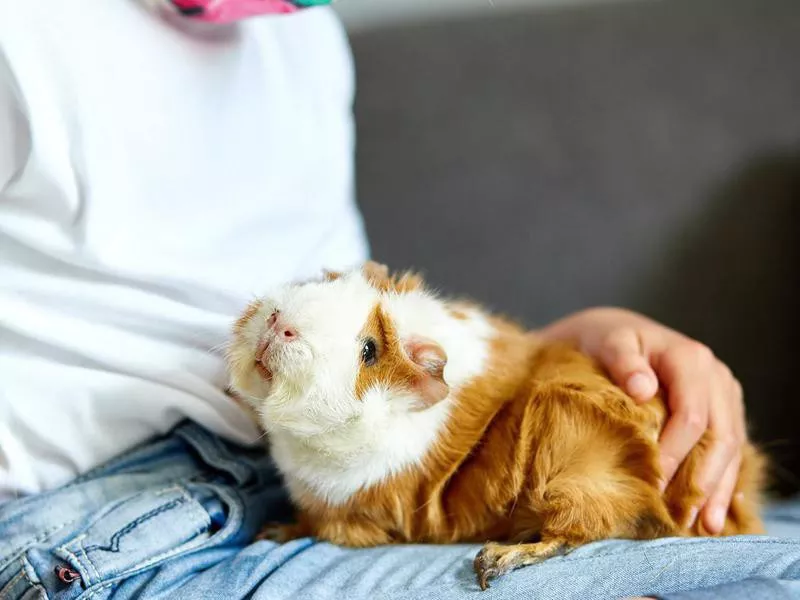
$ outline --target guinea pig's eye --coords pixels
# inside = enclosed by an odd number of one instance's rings
[[[372,366],[377,360],[377,349],[375,341],[371,339],[368,339],[364,341],[361,352],[361,359],[363,364],[367,366]]]

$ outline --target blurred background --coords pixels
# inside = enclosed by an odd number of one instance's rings
[[[642,311],[705,342],[734,369],[744,385],[754,436],[775,460],[774,487],[784,493],[800,490],[800,395],[794,378],[800,364],[798,348],[798,228],[800,211],[800,7],[798,0],[693,0],[606,2],[537,0],[342,0],[336,5],[350,30],[358,74],[358,191],[375,257],[395,267],[418,267],[443,291],[475,298],[534,327],[589,305],[619,305]]]
[[[504,11],[531,7],[575,5],[601,2],[607,0],[334,0],[334,6],[350,31],[394,23],[405,23],[462,16],[495,15]]]

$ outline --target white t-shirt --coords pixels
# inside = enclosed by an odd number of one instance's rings
[[[165,19],[134,0],[0,0],[0,500],[53,488],[189,417],[229,439],[252,444],[259,435],[247,416],[228,396],[221,349],[235,316],[253,296],[273,284],[318,273],[322,267],[345,268],[365,259],[366,243],[352,191],[353,68],[344,33],[330,9],[310,9],[296,15],[257,18],[231,26],[203,25],[181,18]]]

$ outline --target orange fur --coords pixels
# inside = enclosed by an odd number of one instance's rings
[[[442,435],[420,465],[356,493],[342,505],[332,506],[305,489],[294,493],[300,517],[291,532],[271,533],[275,537],[309,534],[341,545],[362,547],[393,543],[516,542],[520,546],[487,545],[474,562],[484,588],[487,578],[602,538],[649,539],[664,536],[704,535],[702,524],[687,528],[688,513],[700,497],[692,479],[710,441],[706,436],[691,452],[663,494],[659,490],[658,438],[667,413],[660,397],[639,406],[607,377],[590,359],[568,345],[545,343],[508,321],[493,316],[494,335],[491,341],[490,362],[483,374],[451,396],[452,409]],[[752,445],[746,446],[735,497],[722,535],[759,533],[763,531],[759,514],[765,460]],[[410,386],[420,371],[399,345],[388,318],[377,307],[364,330],[380,342],[386,366],[358,377],[361,392],[378,378],[393,385]],[[401,293],[422,284],[417,276],[392,277],[376,270],[374,284]],[[450,309],[459,318],[461,304]]]
[[[234,330],[242,330],[247,323],[256,315],[263,305],[263,301],[257,300],[252,302],[251,302],[242,314],[236,321],[234,325]]]
[[[362,271],[373,286],[380,291],[391,291],[397,293],[407,293],[418,289],[422,287],[423,283],[422,277],[415,273],[409,271],[396,274],[391,274],[386,266],[373,261],[369,261],[363,266]]]
[[[380,382],[390,382],[399,387],[408,388],[412,386],[417,373],[400,348],[396,332],[392,324],[380,306],[376,306],[373,310],[367,323],[361,333],[362,338],[371,337],[376,343],[381,360],[371,369],[362,368],[356,381],[356,396],[361,399],[367,389]]]

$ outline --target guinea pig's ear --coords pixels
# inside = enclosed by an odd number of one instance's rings
[[[362,272],[365,278],[374,286],[379,288],[384,287],[390,278],[388,266],[374,261],[367,261],[362,267]]]
[[[393,275],[389,271],[388,266],[372,261],[368,261],[362,268],[362,272],[369,283],[375,288],[382,292],[394,292],[400,294],[412,292],[421,288],[424,284],[422,277],[415,273],[408,271]]]
[[[325,269],[323,272],[323,279],[327,282],[331,282],[341,278],[342,277],[342,273]]]
[[[434,341],[424,338],[415,337],[405,341],[404,348],[409,358],[417,367],[418,375],[415,386],[421,400],[420,410],[427,408],[445,399],[449,393],[449,388],[444,379],[444,368],[447,362],[447,356],[443,348]]]
[[[398,293],[406,293],[415,291],[423,287],[424,283],[423,278],[417,274],[409,271],[400,274],[392,279],[392,289]]]

